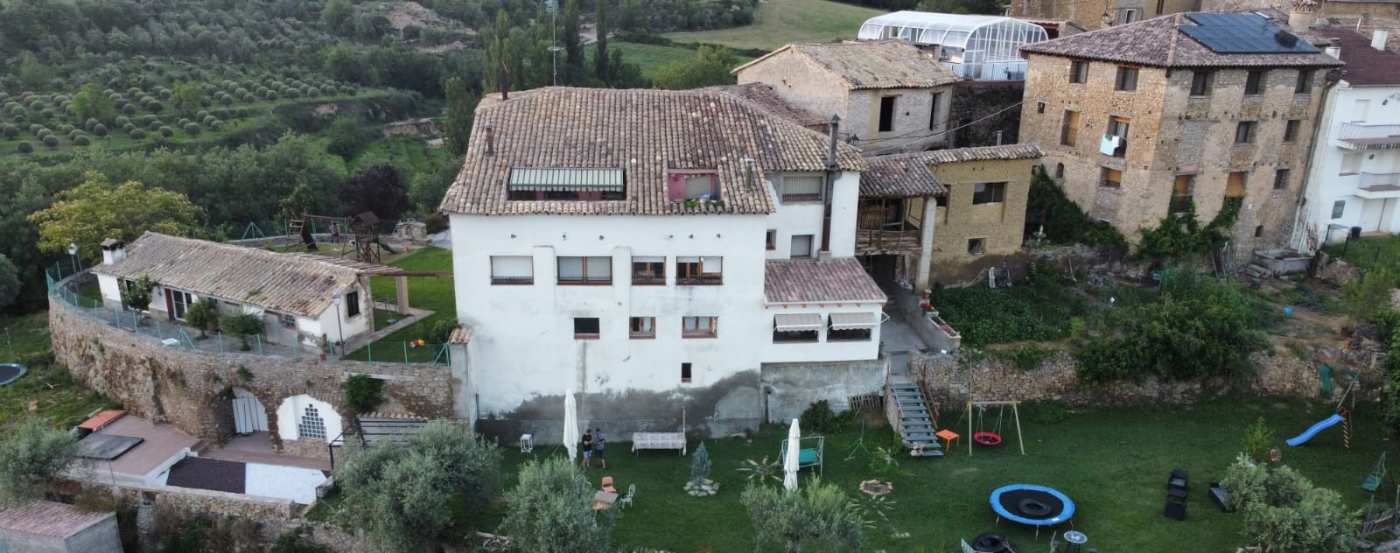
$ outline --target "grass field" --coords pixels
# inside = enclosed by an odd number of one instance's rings
[[[377,342],[382,349],[373,351],[374,344],[351,353],[347,359],[400,362],[405,359],[402,342],[428,338],[432,327],[437,321],[455,319],[456,315],[452,279],[443,277],[409,277],[410,303],[413,307],[432,310],[434,314]],[[413,271],[451,271],[451,250],[433,247],[428,247],[414,252],[392,263],[393,266]],[[380,301],[393,302],[395,295],[394,278],[372,278],[371,285],[373,296]],[[437,348],[407,349],[407,360],[414,362],[431,362],[436,358]]]
[[[641,67],[643,75],[649,79],[654,79],[661,68],[672,63],[690,60],[697,54],[695,49],[678,46],[671,46],[615,41],[611,41],[608,48],[621,50],[626,61],[630,63],[636,63]],[[752,57],[735,54],[739,64],[751,61]]]
[[[0,317],[0,363],[23,359],[29,362],[28,373],[10,385],[0,387],[0,428],[6,427],[27,416],[38,416],[58,427],[66,429],[80,422],[94,410],[112,407],[116,404],[74,382],[66,369],[53,364],[45,354],[52,351],[46,311],[33,314],[14,317]]]
[[[772,50],[792,42],[825,42],[844,39],[854,39],[861,24],[867,19],[885,12],[878,10],[824,0],[767,0],[758,6],[753,24],[741,27],[706,31],[668,33],[663,35],[677,42],[699,42],[724,45],[736,48],[753,48]]]

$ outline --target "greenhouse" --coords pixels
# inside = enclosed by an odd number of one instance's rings
[[[939,61],[961,78],[976,80],[1021,80],[1025,78],[1026,60],[1018,54],[1021,46],[1047,40],[1048,36],[1044,28],[1024,20],[998,16],[966,15],[909,11],[900,11],[871,18],[862,25],[858,34],[859,40],[905,40],[918,46],[932,48],[936,51]]]

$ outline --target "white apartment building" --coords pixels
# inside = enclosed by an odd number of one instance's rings
[[[1300,206],[1300,218],[1304,224],[1294,233],[1293,246],[1310,254],[1324,244],[1344,241],[1355,228],[1363,235],[1400,233],[1400,127],[1400,53],[1384,50],[1387,37],[1383,30],[1368,38],[1346,27],[1326,27],[1314,30],[1314,34],[1333,40],[1328,52],[1346,63],[1341,79],[1328,93],[1312,157],[1304,201]]]
[[[771,114],[744,100],[720,92],[546,88],[487,98],[479,105],[465,165],[443,201],[442,211],[450,215],[457,310],[463,329],[453,336],[466,353],[472,415],[480,431],[512,439],[528,431],[539,441],[558,440],[565,392],[577,391],[584,425],[606,428],[617,440],[634,430],[689,430],[721,435],[753,428],[762,420],[792,418],[815,399],[830,399],[839,410],[850,395],[877,392],[883,383],[879,325],[886,296],[853,256],[862,158],[858,150]]]

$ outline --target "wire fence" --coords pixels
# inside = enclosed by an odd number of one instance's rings
[[[272,341],[260,334],[234,335],[214,330],[200,330],[177,320],[162,319],[149,313],[109,304],[97,290],[96,281],[82,270],[55,266],[45,272],[51,299],[61,301],[82,316],[137,335],[149,337],[167,347],[216,354],[244,354],[289,357],[337,358],[378,363],[427,364],[450,365],[450,349],[447,344],[430,344],[422,340],[367,341],[364,345],[328,343],[318,339],[314,345],[298,341],[287,343]]]

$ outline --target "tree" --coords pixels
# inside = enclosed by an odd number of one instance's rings
[[[445,82],[445,91],[447,104],[447,113],[445,123],[445,134],[449,150],[458,155],[462,155],[466,153],[474,118],[474,111],[481,97],[469,88],[464,80],[454,76]]]
[[[249,337],[263,334],[264,328],[262,319],[255,315],[245,313],[225,316],[219,319],[219,326],[224,332],[239,337],[242,351],[247,351],[251,349]]]
[[[344,403],[353,415],[361,415],[372,412],[384,402],[383,391],[384,381],[364,374],[356,374],[347,378],[343,385],[345,398]]]
[[[170,101],[171,107],[184,117],[193,118],[203,107],[204,98],[202,90],[198,86],[184,82],[179,82],[174,85]]]
[[[864,521],[857,505],[836,485],[815,480],[794,492],[787,492],[771,486],[751,483],[741,495],[741,501],[748,509],[755,530],[757,550],[777,546],[788,552],[799,552],[807,545],[835,547],[842,551],[858,551],[864,541],[863,532]]]
[[[382,221],[396,221],[400,219],[402,212],[409,207],[407,192],[398,172],[394,167],[386,165],[377,165],[368,168],[346,181],[341,187],[339,196],[343,207],[341,212],[350,217],[365,212],[372,212]]]
[[[147,231],[176,235],[188,235],[194,232],[203,213],[182,194],[158,188],[149,188],[139,182],[129,181],[119,185],[110,184],[104,174],[87,172],[82,183],[71,189],[60,193],[52,206],[29,215],[29,220],[39,227],[39,250],[47,252],[65,251],[70,243],[77,243],[84,261],[95,262],[99,257],[99,244],[108,237],[131,242]]]
[[[18,270],[13,262],[5,254],[0,254],[0,311],[11,305],[18,299],[22,284],[19,278]]]
[[[501,525],[501,532],[510,538],[511,551],[521,552],[586,553],[610,550],[611,535],[614,510],[609,510],[600,521],[591,508],[595,490],[576,465],[561,457],[551,457],[543,460],[527,462],[520,470],[518,485],[507,494],[508,502],[507,513]]]
[[[185,322],[191,326],[198,329],[200,338],[207,338],[207,331],[217,324],[219,317],[217,302],[209,298],[200,298],[188,307],[185,314]]]
[[[348,161],[356,155],[368,144],[371,139],[362,123],[356,119],[348,116],[340,116],[333,121],[326,133],[329,138],[327,151]]]
[[[0,505],[17,505],[42,498],[54,479],[76,461],[78,447],[77,440],[70,433],[51,428],[39,419],[30,417],[24,420],[0,444]]]
[[[659,88],[677,90],[729,84],[734,84],[735,78],[730,72],[738,63],[738,59],[727,49],[719,46],[703,45],[697,49],[696,54],[691,60],[674,62],[662,67],[658,72],[654,84]]]
[[[147,311],[152,300],[151,294],[155,284],[148,276],[143,275],[138,278],[123,286],[120,291],[121,301],[123,306],[129,309],[137,311]]]
[[[608,30],[606,15],[606,8],[607,0],[597,0],[595,23],[596,27],[595,66],[595,78],[611,84],[609,78],[611,74],[609,64],[611,60],[608,50]]]
[[[565,83],[580,83],[585,75],[584,60],[584,53],[580,38],[580,28],[579,24],[580,14],[579,0],[566,0],[560,21],[559,33],[562,39],[565,56]]]
[[[1222,483],[1228,489],[1231,506],[1243,513],[1245,538],[1251,543],[1262,545],[1269,553],[1346,553],[1356,550],[1358,522],[1356,513],[1349,510],[1337,492],[1315,486],[1299,473],[1286,466],[1273,468],[1253,462],[1242,453],[1228,469]]]
[[[72,111],[81,119],[85,121],[91,119],[109,125],[115,117],[117,112],[112,100],[98,89],[97,85],[89,83],[82,86],[78,93],[74,95],[71,104]]]
[[[1392,272],[1384,268],[1375,268],[1365,272],[1361,277],[1345,284],[1341,291],[1341,302],[1347,314],[1351,316],[1353,323],[1372,322],[1383,312],[1388,310],[1391,303],[1391,291],[1399,281]]]
[[[352,25],[355,8],[350,0],[330,0],[323,7],[321,13],[321,19],[327,30],[333,33],[343,35],[349,34],[353,30]]]
[[[472,515],[486,510],[499,487],[501,454],[496,446],[476,438],[465,427],[446,421],[433,421],[403,443],[348,449],[348,461],[337,467],[334,477],[344,496],[331,517],[346,529],[365,529],[379,551],[417,553],[435,541],[449,538],[454,525],[454,512]]]
[[[55,75],[52,69],[45,65],[33,54],[25,51],[21,56],[18,71],[19,80],[28,90],[40,90],[46,87]]]

